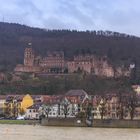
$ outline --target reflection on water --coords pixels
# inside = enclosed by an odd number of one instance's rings
[[[70,127],[49,127],[41,126],[35,125],[37,126],[27,125],[7,125],[3,124],[5,125],[0,125],[0,140],[139,140],[140,138],[140,133],[139,129],[114,129],[108,128],[110,129],[104,128],[88,128]]]

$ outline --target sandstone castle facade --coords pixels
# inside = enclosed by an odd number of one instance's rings
[[[126,69],[121,67],[113,68],[111,64],[108,63],[108,61],[107,57],[98,57],[94,55],[90,54],[80,55],[74,56],[73,60],[72,61],[68,60],[65,60],[64,52],[60,51],[48,52],[47,53],[46,57],[36,56],[34,50],[31,48],[33,47],[29,47],[25,49],[24,56],[24,64],[18,64],[15,69],[15,72],[39,73],[52,74],[52,73],[55,74],[62,73],[60,74],[67,73],[78,73],[83,72],[99,76],[112,77],[117,76],[115,77],[124,76],[128,76],[130,75],[130,71]]]

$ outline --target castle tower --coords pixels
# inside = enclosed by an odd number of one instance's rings
[[[35,57],[34,52],[32,48],[32,44],[30,43],[29,43],[27,48],[25,49],[24,56],[24,65],[27,66],[33,66],[34,65],[34,61]]]

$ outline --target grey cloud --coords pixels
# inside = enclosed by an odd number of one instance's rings
[[[92,19],[88,14],[84,12],[81,6],[84,1],[75,3],[71,1],[69,2],[67,2],[63,0],[60,1],[64,1],[60,4],[59,5],[57,10],[57,14],[58,12],[62,17],[66,18],[68,22],[65,23],[69,24],[69,22],[72,23],[73,21],[76,22],[77,25],[82,26],[84,25],[89,26],[94,25],[94,23]]]
[[[119,0],[115,1],[111,0],[4,0],[6,1],[0,0],[1,5],[0,6],[0,12],[1,17],[5,17],[6,21],[11,22],[17,22],[28,25],[32,26],[36,26],[44,28],[57,29],[66,28],[70,29],[87,30],[87,29],[92,30],[96,29],[100,30],[102,29],[107,30],[111,30],[129,33],[140,35],[140,32],[139,27],[140,21],[139,17],[140,15],[140,11],[139,7],[140,3],[139,0],[133,0],[133,4],[132,5],[132,0]]]

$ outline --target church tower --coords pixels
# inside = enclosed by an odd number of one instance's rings
[[[24,56],[24,65],[27,66],[34,66],[34,61],[35,57],[34,52],[32,48],[32,44],[30,43],[28,43],[28,47],[25,49]]]

